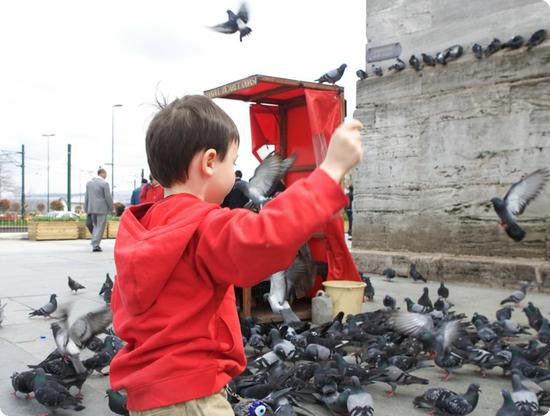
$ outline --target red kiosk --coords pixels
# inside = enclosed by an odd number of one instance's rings
[[[250,112],[252,151],[256,158],[261,161],[258,151],[263,145],[273,145],[277,153],[285,157],[291,154],[297,154],[296,161],[284,180],[287,187],[299,179],[308,175],[321,163],[333,130],[344,121],[345,111],[344,88],[337,86],[259,75],[254,75],[204,92],[207,97],[232,99],[251,103]],[[321,230],[313,235],[308,243],[315,260],[328,263],[327,280],[361,280],[345,241],[342,216],[337,215]],[[243,311],[245,316],[252,316],[251,295],[250,289],[243,289]],[[300,319],[308,319],[310,315],[310,302],[292,307]],[[259,319],[272,319],[276,317],[265,309],[253,314]],[[321,287],[321,277],[318,275],[313,294]]]

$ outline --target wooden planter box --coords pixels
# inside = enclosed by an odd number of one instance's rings
[[[107,231],[107,237],[105,238],[116,238],[120,221],[115,221],[112,220],[108,221],[108,226],[106,227]]]
[[[86,226],[86,222],[79,221],[78,224],[78,238],[81,239],[91,239],[91,235],[87,227]],[[103,234],[103,239],[106,239],[108,234],[108,225],[107,223]]]
[[[75,221],[30,221],[28,224],[28,235],[30,240],[67,240],[78,239],[78,223]]]

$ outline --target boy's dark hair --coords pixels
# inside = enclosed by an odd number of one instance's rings
[[[238,178],[242,178],[242,172],[240,170],[236,170],[235,172],[235,176]]]
[[[155,116],[149,126],[146,137],[146,150],[148,161],[152,176],[164,187],[168,187],[177,181],[185,182],[188,178],[188,170],[191,160],[198,152],[212,148],[216,150],[221,161],[225,158],[231,142],[239,143],[239,135],[236,126],[229,116],[210,99],[201,95],[188,95],[174,101],[167,105],[160,105],[161,109]]]
[[[99,168],[97,172],[98,177],[101,174],[105,174],[107,173],[105,169],[101,168]]]

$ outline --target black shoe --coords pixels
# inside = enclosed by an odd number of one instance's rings
[[[93,252],[102,252],[102,251],[101,247],[95,247],[94,249],[93,247]]]

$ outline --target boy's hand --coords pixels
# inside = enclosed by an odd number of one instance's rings
[[[360,136],[360,129],[364,126],[357,119],[341,125],[334,131],[329,145],[325,159],[319,167],[337,182],[341,181],[346,173],[358,163],[362,158],[362,150]]]

